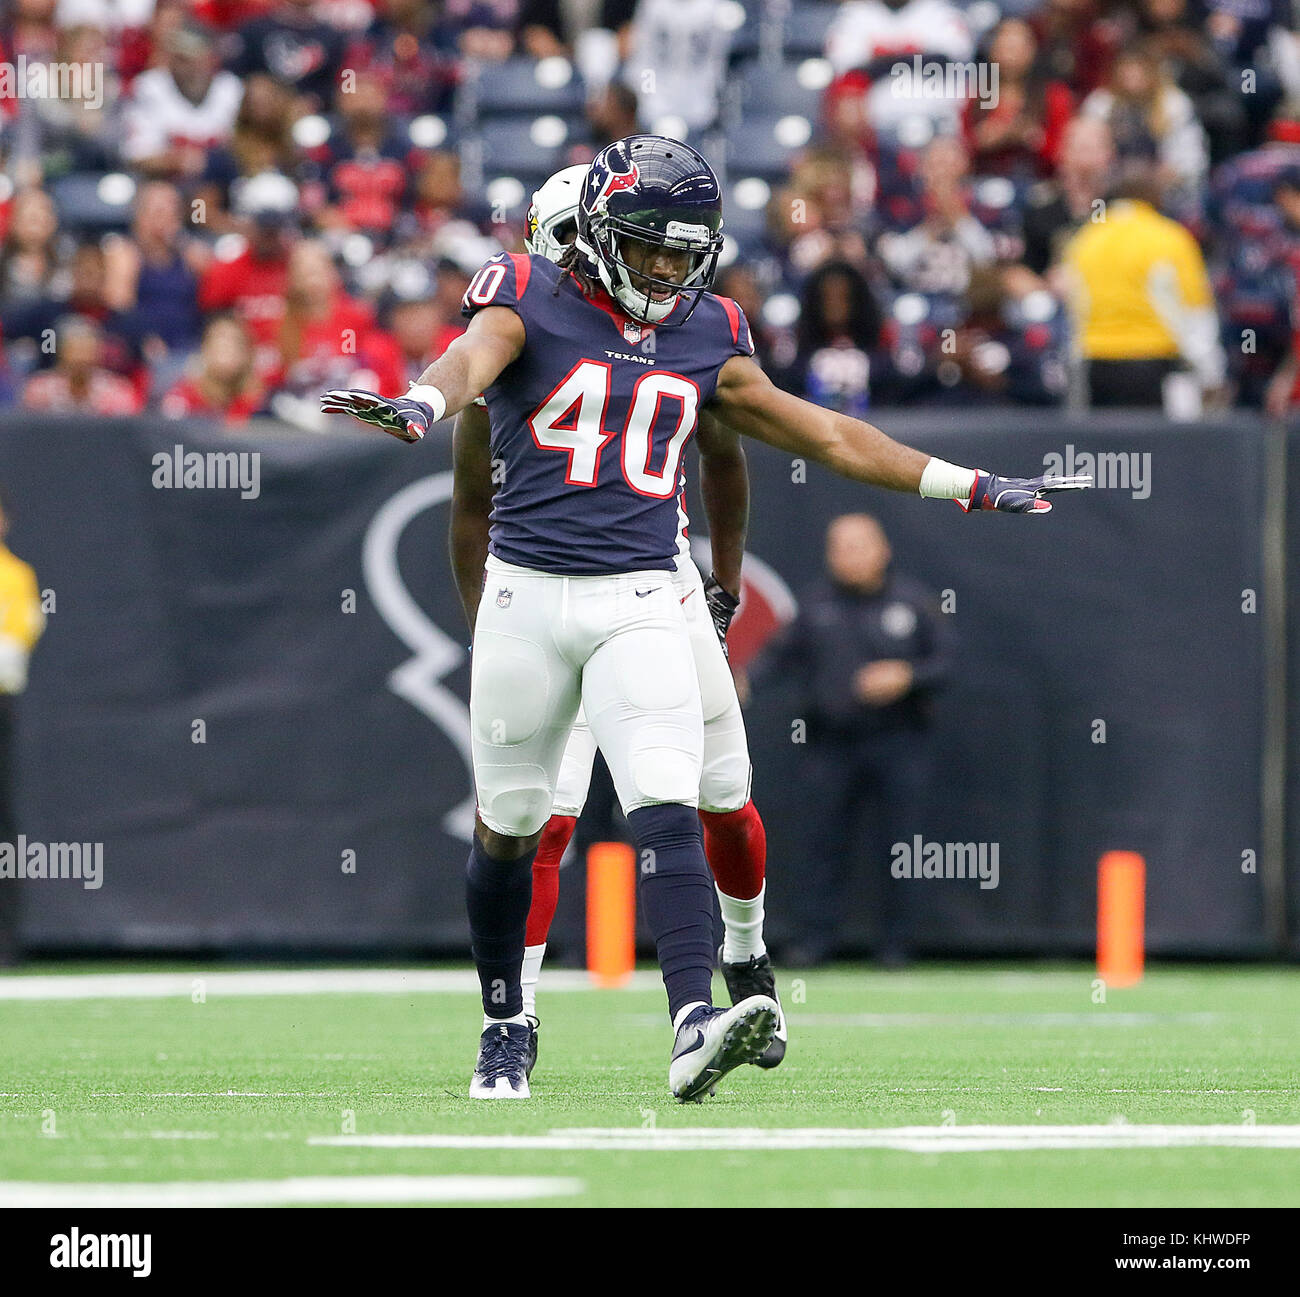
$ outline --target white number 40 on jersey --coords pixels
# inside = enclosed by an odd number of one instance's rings
[[[696,423],[700,400],[699,386],[683,376],[665,371],[650,371],[637,378],[621,442],[621,468],[627,483],[639,494],[665,499],[677,492],[681,453]],[[595,486],[603,447],[617,434],[603,426],[611,390],[612,366],[608,363],[585,360],[577,364],[527,422],[537,445],[569,454],[566,483]],[[668,444],[663,465],[657,472],[650,469],[654,425],[666,400],[679,406],[678,421]]]

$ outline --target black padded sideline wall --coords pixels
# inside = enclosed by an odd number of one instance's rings
[[[20,826],[31,842],[103,842],[104,886],[91,891],[70,880],[23,883],[27,937],[39,949],[466,949],[462,878],[470,790],[465,757],[468,668],[463,621],[445,557],[449,454],[441,440],[410,448],[379,436],[316,437],[277,429],[240,435],[158,421],[30,421],[14,415],[0,424],[0,482],[16,510],[10,542],[57,598],[20,712]],[[950,414],[880,415],[886,429],[934,454],[1011,473],[1040,473],[1047,455],[1121,454],[1144,480],[1065,500],[1048,518],[967,517],[954,506],[860,488],[813,466],[796,482],[788,456],[754,446],[751,549],[798,593],[819,577],[822,529],[836,512],[867,507],[887,526],[900,566],[956,599],[957,675],[940,711],[942,779],[920,831],[928,840],[999,842],[1001,883],[989,892],[955,881],[924,883],[921,938],[932,951],[1084,953],[1092,940],[1096,857],[1109,846],[1140,850],[1149,861],[1149,942],[1157,953],[1247,954],[1264,948],[1259,876],[1241,872],[1242,851],[1258,848],[1262,619],[1243,610],[1243,591],[1260,589],[1261,426],[1245,418],[1173,428],[1125,419],[1070,423],[1043,416],[975,412],[958,431]],[[789,698],[779,687],[759,698],[749,714],[757,800],[769,829],[772,932],[781,934],[781,894],[796,883],[817,791],[803,781]],[[258,489],[155,487],[155,460],[186,452],[258,452]],[[866,877],[845,901],[850,945],[874,940],[874,883]]]

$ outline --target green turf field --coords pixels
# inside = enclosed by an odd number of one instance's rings
[[[230,995],[206,969],[183,967],[169,997],[4,998],[33,974],[0,977],[0,1195],[4,1206],[34,1189],[13,1182],[101,1184],[284,1180],[290,1177],[537,1177],[544,1193],[528,1205],[939,1205],[1272,1206],[1300,1204],[1300,1079],[1297,1075],[1300,972],[1291,969],[1155,967],[1142,986],[1097,999],[1090,967],[970,965],[888,973],[845,967],[780,978],[792,1036],[787,1062],[778,1070],[734,1072],[704,1105],[679,1107],[666,1092],[669,1034],[662,995],[645,976],[625,991],[541,990],[542,1049],[529,1103],[471,1101],[466,1094],[479,1026],[476,996],[467,990]],[[1221,1143],[1256,1140],[1256,1146],[1042,1148],[1040,1128],[1090,1127],[1064,1140],[1148,1138],[1143,1125],[1163,1127],[1150,1139],[1189,1139],[1185,1127],[1228,1126]],[[542,1146],[390,1147],[308,1141],[379,1136],[540,1137]],[[898,1147],[848,1147],[865,1128],[928,1128],[884,1137]],[[447,1192],[492,1197],[492,1180]],[[48,977],[106,972],[102,965],[59,969]],[[981,1135],[972,1126],[1035,1128]]]

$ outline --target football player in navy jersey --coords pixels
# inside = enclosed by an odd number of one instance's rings
[[[727,661],[726,632],[737,607],[748,510],[748,475],[741,441],[701,409],[695,439],[700,455],[700,485],[709,521],[714,570],[704,583],[691,557],[685,508],[679,508],[675,587],[687,617],[703,715],[703,762],[699,802],[704,848],[719,899],[725,929],[718,961],[733,1005],[753,994],[766,994],[779,1003],[775,974],[763,937],[767,836],[751,795],[751,766],[741,708]],[[560,865],[589,793],[597,744],[581,707],[562,758],[551,816],[543,830],[532,867],[533,883],[522,972],[525,1016],[531,1030],[529,1077],[537,1054],[536,988],[558,899]],[[452,501],[451,540],[453,566],[472,627],[487,554],[493,491],[489,419],[480,397],[457,416],[455,431],[456,491]],[[579,201],[589,166],[582,164],[558,171],[534,194],[527,218],[526,250],[558,263],[576,238]],[[787,1032],[782,1012],[772,1042],[757,1062],[760,1067],[778,1066],[785,1055]]]
[[[865,483],[957,501],[967,510],[1047,512],[1046,492],[1090,485],[1088,478],[1010,479],[945,463],[894,441],[872,425],[822,409],[776,388],[753,361],[748,326],[736,303],[708,294],[721,248],[722,204],[718,180],[702,156],[678,141],[643,134],[614,142],[594,158],[580,197],[577,240],[557,266],[539,256],[499,253],[474,276],[463,303],[470,326],[401,398],[346,391],[325,393],[322,410],[352,414],[410,441],[485,394],[498,477],[481,598],[475,609],[470,711],[478,816],[466,877],[471,943],[482,991],[484,1023],[470,1094],[487,1098],[527,1098],[529,1041],[521,983],[533,857],[552,806],[563,752],[580,704],[607,763],[638,847],[641,909],[654,936],[676,1035],[669,1068],[669,1087],[680,1101],[701,1099],[726,1073],[761,1056],[773,1040],[780,1008],[769,995],[753,995],[726,1009],[712,1007],[712,894],[697,812],[702,760],[702,714],[685,613],[674,586],[680,462],[702,408],[709,407],[727,426]],[[633,349],[654,329],[655,352]]]

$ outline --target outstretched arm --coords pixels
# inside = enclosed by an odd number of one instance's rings
[[[376,426],[409,443],[420,440],[431,425],[462,410],[500,375],[522,352],[526,335],[522,320],[513,310],[499,305],[477,311],[464,334],[454,340],[403,397],[389,398],[365,391],[333,390],[321,397],[321,410],[327,413],[345,413]]]
[[[929,456],[896,442],[871,425],[815,405],[776,387],[752,358],[734,355],[723,365],[715,395],[716,413],[733,428],[781,449],[809,457],[840,474],[867,483],[902,491],[918,491]]]
[[[717,414],[731,427],[781,449],[804,455],[853,480],[900,491],[915,491],[926,497],[954,499],[966,510],[999,510],[1013,512],[1047,512],[1053,506],[1039,496],[1048,492],[1091,486],[1091,477],[1014,479],[952,465],[897,442],[872,425],[823,408],[776,388],[753,360],[737,354],[722,366],[714,399]]]

